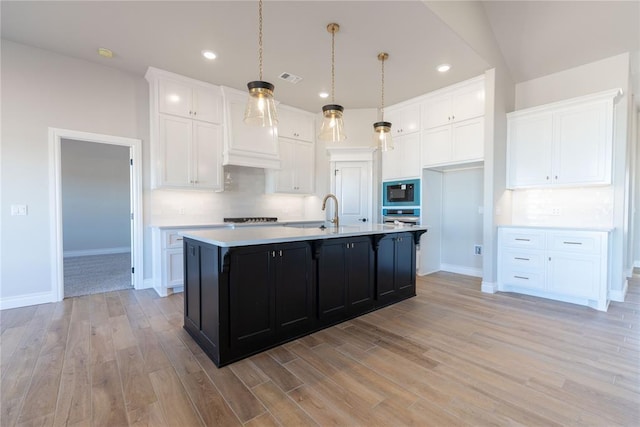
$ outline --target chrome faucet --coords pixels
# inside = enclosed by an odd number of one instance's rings
[[[326,204],[328,199],[333,199],[335,203],[335,213],[334,218],[329,221],[337,227],[339,227],[338,205],[338,201],[337,197],[333,194],[329,193],[324,198],[322,204],[322,210],[323,212],[326,208]]]

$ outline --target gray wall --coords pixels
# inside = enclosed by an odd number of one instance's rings
[[[80,255],[84,252],[89,254],[101,251],[106,253],[127,250],[131,247],[130,230],[130,184],[129,147],[70,140],[61,140],[61,168],[63,231],[63,247],[65,255]]]

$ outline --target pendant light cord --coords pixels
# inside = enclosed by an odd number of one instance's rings
[[[258,51],[259,55],[259,80],[262,81],[263,77],[263,19],[263,4],[262,0],[259,0],[259,30],[258,43],[259,47]]]
[[[332,32],[332,49],[331,60],[332,64],[331,73],[331,97],[332,103],[335,103],[335,95],[334,97],[335,89],[335,29],[333,29]]]
[[[385,61],[384,56],[381,60],[382,65],[381,66],[381,106],[380,110],[381,116],[381,121],[384,121],[384,109],[385,99],[384,84],[385,82],[384,75],[385,77],[384,66]]]

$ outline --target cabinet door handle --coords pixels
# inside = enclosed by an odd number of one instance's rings
[[[176,241],[183,241],[183,238],[181,237],[179,238],[177,238]]]
[[[514,257],[514,259],[519,260],[523,260],[528,261],[531,259],[527,258],[519,257]]]
[[[555,177],[556,181],[558,178],[557,174]]]
[[[514,278],[526,280],[530,280],[529,279],[528,277],[520,276],[514,276]]]
[[[526,242],[530,241],[530,239],[520,238],[515,238],[516,241],[528,241]]]
[[[582,242],[563,241],[563,244],[574,245],[582,245]]]
[[[282,257],[283,255],[283,251],[281,250],[279,250],[279,256]]]
[[[276,253],[275,251],[274,251],[271,252],[272,257],[274,257],[275,259]]]
[[[549,180],[551,178],[548,176],[546,176],[546,180]]]

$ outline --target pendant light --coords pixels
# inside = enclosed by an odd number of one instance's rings
[[[259,67],[259,80],[249,82],[247,85],[249,92],[249,96],[244,115],[244,122],[251,125],[266,127],[275,127],[278,122],[277,114],[273,94],[275,86],[268,82],[262,80],[263,70],[263,37],[262,30],[263,24],[262,7],[263,1],[259,0],[259,35],[258,39]]]
[[[391,131],[392,124],[388,121],[384,121],[384,63],[389,57],[388,53],[378,53],[378,58],[381,62],[381,103],[379,111],[380,111],[380,121],[373,124],[374,130],[374,143],[383,151],[389,151],[394,149]]]
[[[331,23],[327,25],[327,30],[332,36],[331,59],[331,103],[322,107],[324,117],[318,137],[321,140],[335,142],[343,141],[347,138],[344,132],[343,113],[344,108],[341,105],[335,104],[335,33],[339,31],[339,25],[335,23]]]

